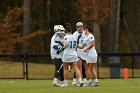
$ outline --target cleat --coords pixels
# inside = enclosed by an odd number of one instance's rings
[[[72,86],[73,84],[73,86],[77,85],[77,82],[75,78],[73,78]]]
[[[86,78],[84,78],[83,81],[83,85],[86,84],[87,80],[86,82]]]
[[[78,87],[82,87],[83,85],[83,81],[79,81],[77,85]]]
[[[82,86],[86,87],[91,86],[91,82],[87,83],[86,83]]]
[[[68,84],[65,84],[61,85],[61,87],[69,87],[69,85]]]
[[[53,86],[55,86],[59,87],[60,85],[59,86],[58,82],[54,81],[53,84]]]
[[[64,81],[61,81],[60,84],[61,87],[64,83]]]
[[[58,83],[54,83],[53,86],[55,86],[59,87],[60,85]]]
[[[72,83],[73,87],[74,86],[78,84],[75,82]]]
[[[90,85],[92,86],[99,86],[99,82],[95,82]]]

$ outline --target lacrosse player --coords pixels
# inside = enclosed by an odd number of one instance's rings
[[[54,31],[55,33],[51,39],[51,46],[49,47],[51,47],[50,51],[51,53],[51,57],[55,67],[54,78],[53,82],[53,86],[60,86],[58,82],[59,77],[61,82],[60,83],[62,86],[64,78],[63,74],[62,59],[62,55],[61,51],[63,46],[63,42],[65,34],[65,30],[63,26],[61,25],[55,25],[54,27]]]
[[[84,52],[86,53],[86,63],[84,64],[86,72],[86,77],[87,81],[86,84],[82,85],[85,86],[99,86],[99,84],[96,72],[94,69],[94,65],[97,61],[97,56],[98,56],[95,49],[95,40],[93,34],[91,34],[92,31],[90,26],[86,26],[84,30],[87,37],[87,40],[84,47],[84,45],[79,45],[76,47],[83,48],[84,48]],[[91,77],[93,76],[95,80],[93,81],[95,82],[91,83]]]
[[[77,31],[74,32],[73,35],[76,36],[78,44],[85,43],[86,39],[85,33],[83,29],[83,23],[81,22],[77,22],[76,25]],[[82,73],[83,83],[87,82],[86,81],[86,78],[85,71],[84,67],[82,63],[83,62],[85,61],[85,51],[84,53],[83,49],[81,49],[77,48],[77,52],[79,59],[77,63],[79,70],[80,70],[82,66]],[[74,75],[72,85],[76,85],[77,84],[76,81],[75,72]]]
[[[69,23],[67,23],[66,26],[66,36],[64,38],[64,51],[62,59],[63,63],[64,78],[64,85],[63,83],[62,87],[66,87],[70,86],[68,84],[68,65],[72,65],[73,68],[76,74],[77,82],[78,84],[76,85],[80,86],[84,85],[83,84],[81,76],[80,71],[77,66],[78,56],[76,51],[77,43],[76,37],[73,35],[72,35],[71,31],[72,33],[72,29]]]

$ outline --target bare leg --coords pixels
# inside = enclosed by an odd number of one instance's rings
[[[94,79],[98,79],[97,76],[97,74],[94,68],[94,64],[92,64],[90,68],[92,75],[94,78]]]
[[[81,75],[80,71],[77,66],[77,62],[74,62],[73,64],[73,68],[75,72],[77,80],[78,79],[82,76]]]
[[[91,75],[90,64],[88,64],[84,63],[85,70],[86,74],[86,79],[89,80],[91,79]]]
[[[76,62],[73,63],[73,68],[75,72],[77,80],[78,80],[77,83],[78,86],[83,86],[83,84],[80,71],[77,66]]]
[[[81,59],[79,59],[78,62],[74,62],[76,63],[79,70],[81,69],[82,63]],[[76,77],[76,73],[74,72],[73,80],[72,85],[76,85],[77,83]]]
[[[92,63],[91,68],[92,69],[90,69],[92,74],[94,78],[94,83],[90,86],[99,86],[99,84],[97,74],[94,68],[94,63]]]
[[[68,64],[69,63],[63,62],[63,66],[64,76],[64,80],[68,80]]]

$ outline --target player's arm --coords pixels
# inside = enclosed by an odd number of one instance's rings
[[[87,42],[86,36],[84,39],[82,39],[82,42],[79,44],[79,42],[77,43],[77,48],[82,49],[86,46],[86,42]],[[82,35],[79,35],[80,38]],[[78,40],[79,41],[79,40]]]
[[[57,43],[61,45],[62,47],[65,46],[61,43],[63,42],[57,41],[54,42]]]
[[[65,37],[64,44],[63,48],[66,48],[69,44],[69,40],[66,38]]]
[[[68,45],[68,41],[66,37],[64,40],[64,43],[61,49],[62,50],[57,51],[57,54],[61,53]]]
[[[89,46],[84,49],[85,52],[90,49],[95,45],[95,40],[92,40],[89,45]]]
[[[85,44],[79,44],[78,43],[77,48],[82,49],[87,45]]]

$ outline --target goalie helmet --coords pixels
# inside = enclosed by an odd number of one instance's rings
[[[54,27],[54,31],[56,35],[57,39],[56,37],[56,41],[63,41],[65,34],[65,28],[61,25],[55,25]]]
[[[61,25],[55,25],[54,28],[54,32],[65,31],[65,28]]]

